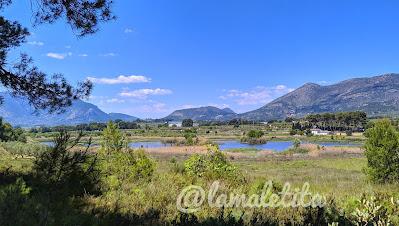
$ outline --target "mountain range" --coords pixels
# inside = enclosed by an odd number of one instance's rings
[[[95,105],[79,100],[74,101],[71,107],[68,107],[64,113],[58,114],[53,114],[43,111],[35,112],[33,107],[29,105],[28,101],[26,99],[12,96],[9,93],[3,92],[0,95],[4,98],[4,102],[0,107],[0,116],[6,121],[15,126],[27,127],[42,126],[71,125],[94,122],[105,122],[112,120],[120,119],[126,121],[136,121],[138,118],[126,114],[114,113],[107,114],[101,110]]]
[[[283,119],[288,116],[301,117],[307,114],[331,112],[364,111],[370,116],[399,116],[399,74],[386,74],[384,75],[367,78],[356,78],[343,81],[333,85],[323,86],[312,83],[308,83],[297,89],[279,98],[256,110],[239,115],[240,118],[251,120],[258,120],[265,121],[275,119]]]
[[[368,78],[356,78],[343,81],[332,85],[324,86],[313,83],[308,83],[289,93],[273,101],[258,109],[246,113],[238,114],[228,108],[220,109],[212,106],[177,110],[161,120],[167,121],[179,121],[190,118],[196,121],[223,121],[238,118],[249,120],[262,121],[267,121],[277,119],[283,119],[287,117],[301,117],[309,114],[329,112],[364,111],[370,116],[399,116],[399,74],[387,74]],[[80,100],[75,101],[71,107],[67,108],[65,113],[59,114],[51,114],[41,111],[34,115],[34,110],[25,99],[11,96],[3,91],[0,95],[4,97],[4,103],[0,107],[0,116],[15,126],[29,127],[42,125],[46,126],[78,124],[92,122],[104,122],[119,119],[126,121],[133,121],[138,118],[129,115],[118,113],[113,113],[107,114],[94,105]]]

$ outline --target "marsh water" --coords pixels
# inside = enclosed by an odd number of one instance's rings
[[[242,143],[238,140],[219,140],[214,142],[220,146],[220,150],[239,149],[245,149],[268,150],[272,150],[277,152],[281,152],[288,149],[293,146],[293,141],[270,141],[265,144],[259,144],[253,145],[245,143]],[[129,147],[134,148],[157,148],[170,147],[174,145],[164,143],[161,141],[138,141],[129,143]],[[361,144],[355,143],[328,142],[319,142],[318,145],[326,147],[339,146],[361,146]],[[54,142],[41,142],[48,146],[53,146]],[[307,143],[306,141],[302,143]]]

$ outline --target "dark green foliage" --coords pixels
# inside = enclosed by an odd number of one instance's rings
[[[368,166],[366,171],[370,178],[374,181],[383,183],[388,182],[399,182],[399,134],[395,128],[391,124],[390,120],[380,120],[375,123],[373,127],[368,129],[365,134],[368,139],[367,140],[365,146],[366,151],[365,152],[368,162]]]
[[[44,127],[34,128],[31,129],[30,132],[34,133],[43,132],[41,133],[52,132],[58,132],[62,130],[69,131],[100,131],[104,130],[107,126],[107,123],[95,122],[91,122],[93,123],[84,124],[65,126]],[[136,123],[138,122],[128,122],[120,120],[115,120],[114,123],[117,124],[119,129],[139,129],[141,128],[139,124]]]
[[[363,132],[367,125],[367,117],[366,113],[362,112],[340,112],[338,113],[311,114],[302,119],[293,121],[292,124],[292,129],[290,133],[292,135],[299,134],[299,131],[304,131],[308,136],[307,130],[313,128],[318,128],[323,130],[336,131],[341,131],[345,132],[350,135],[354,131]]]
[[[329,113],[309,115],[304,119],[309,123],[308,128],[316,127],[323,130],[338,131],[349,131],[347,130],[356,131],[363,131],[367,124],[367,114],[363,112],[341,112],[337,113]]]
[[[5,172],[1,172],[2,181],[9,181],[9,184],[0,188],[0,225],[15,225],[19,226],[30,225],[36,226],[49,225],[86,225],[90,222],[94,222],[92,217],[87,217],[79,210],[79,206],[76,201],[86,195],[93,194],[97,194],[97,189],[98,175],[95,170],[96,158],[85,150],[71,152],[71,148],[75,146],[80,140],[80,136],[72,140],[68,133],[62,132],[55,140],[55,146],[38,157],[34,162],[32,173],[25,175],[15,175]]]
[[[252,130],[247,133],[247,137],[252,138],[262,138],[260,137],[264,136],[264,132],[259,130]]]
[[[265,133],[263,131],[259,130],[251,130],[245,135],[247,136],[242,137],[241,140],[242,143],[257,144],[263,144],[267,143],[267,140],[263,138],[261,137],[263,137]]]
[[[3,122],[3,120],[0,116],[0,141],[6,142],[9,141],[13,141],[26,142],[26,137],[24,131],[20,128],[15,128],[15,129],[8,123]]]
[[[97,184],[98,176],[98,172],[95,170],[97,162],[97,157],[89,154],[88,151],[91,142],[89,141],[87,148],[83,151],[71,151],[79,142],[82,134],[72,140],[70,135],[66,132],[62,132],[54,139],[54,146],[48,151],[42,154],[34,163],[33,171],[36,178],[42,187],[52,191],[46,191],[56,196],[60,195],[65,196],[81,196],[86,193],[94,192],[95,186]]]
[[[193,121],[192,119],[184,119],[182,122],[182,127],[193,127],[194,122]]]

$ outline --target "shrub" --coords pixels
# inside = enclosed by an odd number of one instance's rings
[[[155,170],[155,162],[145,154],[143,150],[134,150],[130,149],[125,152],[117,152],[110,155],[105,159],[102,158],[100,164],[101,177],[103,185],[103,189],[107,190],[108,189],[114,190],[119,188],[123,186],[127,181],[132,182],[145,181],[150,180]]]
[[[248,132],[247,135],[248,138],[254,138],[258,139],[262,137],[263,135],[264,137],[264,132],[259,130],[252,130]]]
[[[364,196],[358,201],[359,205],[356,209],[352,214],[352,222],[357,225],[373,225],[386,226],[393,225],[391,221],[392,216],[389,212],[385,204],[380,200],[375,197],[371,197],[368,199]]]
[[[225,154],[221,152],[217,146],[210,145],[208,148],[208,153],[205,155],[196,154],[191,156],[188,160],[186,160],[184,164],[186,173],[191,176],[196,176],[201,177],[212,180],[215,179],[226,179],[241,180],[239,171],[236,166],[228,162],[227,158]]]
[[[264,136],[264,132],[260,130],[251,130],[245,135],[247,136],[242,137],[241,140],[242,143],[257,144],[263,144],[267,143],[267,140],[261,137]]]
[[[134,150],[127,147],[124,137],[114,123],[110,122],[107,127],[103,132],[101,147],[99,152],[101,177],[103,183],[104,189],[117,189],[124,185],[124,181],[134,181],[149,180],[155,171],[155,162],[145,154],[143,150]]]
[[[192,145],[197,144],[199,140],[198,139],[196,133],[197,133],[196,130],[187,130],[184,132],[185,144],[188,145]]]
[[[92,155],[88,153],[91,141],[84,151],[71,151],[79,142],[82,135],[81,133],[75,140],[71,140],[70,134],[66,132],[62,132],[54,139],[54,146],[39,156],[34,162],[33,170],[35,177],[43,191],[47,191],[48,196],[69,196],[67,195],[79,196],[92,191],[96,188],[98,175],[96,169],[97,159]]]
[[[374,126],[368,129],[365,134],[367,138],[365,146],[366,151],[365,152],[368,161],[368,165],[365,170],[368,175],[373,181],[382,183],[389,182],[399,182],[399,137],[398,133],[389,120],[381,120],[376,122]]]

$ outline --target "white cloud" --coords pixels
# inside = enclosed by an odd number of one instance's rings
[[[333,83],[329,81],[318,81],[320,82],[316,82],[320,85],[329,85]]]
[[[105,57],[115,57],[119,54],[113,53],[112,52],[110,53],[100,54],[100,56]]]
[[[80,54],[77,56],[82,57],[88,57],[88,54]]]
[[[69,45],[68,45],[66,46],[65,47],[65,48],[70,49],[73,47]]]
[[[53,53],[49,52],[51,53],[47,53],[46,56],[52,58],[56,59],[61,60],[65,59],[67,56],[67,54]]]
[[[131,97],[141,99],[145,99],[149,96],[159,96],[172,94],[172,91],[168,89],[155,88],[157,89],[141,89],[130,91],[122,91],[120,94],[120,96],[125,97]]]
[[[115,78],[100,78],[92,77],[88,77],[86,78],[94,83],[101,84],[107,84],[111,85],[116,84],[122,84],[141,83],[146,83],[151,82],[151,79],[144,76],[139,75],[135,75],[127,76],[121,75]]]
[[[219,108],[220,109],[229,108],[231,107],[227,104],[221,104],[211,103],[207,105],[210,106],[211,106]]]
[[[113,98],[111,99],[107,99],[106,102],[109,103],[124,103],[125,101],[126,100],[122,100],[117,98]]]
[[[51,53],[47,53],[46,56],[54,59],[62,60],[66,58],[66,57],[70,57],[74,54],[72,52],[64,53],[55,53],[49,52]]]
[[[221,104],[213,103],[209,103],[205,105],[200,105],[186,104],[182,105],[176,108],[179,109],[184,109],[197,108],[210,106],[219,108],[222,109],[227,108],[230,106],[227,104]]]
[[[189,104],[185,104],[180,106],[179,105],[178,109],[185,109],[198,108],[202,106],[200,105],[195,105]]]
[[[268,87],[258,86],[251,90],[247,91],[235,90],[230,90],[226,91],[225,90],[226,94],[219,97],[220,99],[225,100],[231,99],[232,100],[239,105],[252,105],[265,104],[270,102],[276,98],[281,96],[294,90],[294,89],[288,87],[284,85],[278,85],[274,87]]]
[[[124,33],[132,33],[133,31],[134,30],[130,28],[126,28],[124,31]]]
[[[43,42],[37,41],[32,41],[27,43],[30,45],[38,46],[42,46],[45,44]]]

